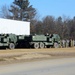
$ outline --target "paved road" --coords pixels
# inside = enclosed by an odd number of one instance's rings
[[[15,64],[5,65],[2,66],[1,64],[0,69],[0,75],[75,75],[75,58],[63,58],[61,59],[54,59],[46,60],[31,62],[19,63]]]

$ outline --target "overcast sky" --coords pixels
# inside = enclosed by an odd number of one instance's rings
[[[29,0],[31,5],[33,5],[34,9],[35,7],[42,18],[43,17],[47,15],[51,15],[55,17],[61,16],[65,15],[71,17],[75,16],[75,0]],[[0,7],[6,4],[6,5],[10,5],[14,0],[0,0]]]

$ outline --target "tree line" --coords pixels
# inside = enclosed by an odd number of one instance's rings
[[[13,0],[13,2],[9,7],[5,5],[3,6],[2,6],[0,14],[0,17],[4,18],[17,20],[26,21],[30,21],[31,22],[30,29],[31,34],[48,34],[46,33],[51,34],[59,34],[62,39],[75,39],[75,16],[74,18],[64,17],[66,16],[62,17],[60,16],[57,18],[53,17],[55,16],[51,16],[49,15],[44,17],[40,20],[35,16],[38,14],[36,9],[31,5],[30,4],[29,0]]]
[[[57,18],[55,18],[52,16],[47,16],[45,17],[40,21],[41,20],[39,20],[32,23],[31,28],[31,33],[33,34],[37,33],[35,34],[47,34],[45,33],[52,34],[59,34],[62,39],[75,39],[75,16],[73,19],[67,18],[68,17],[62,18],[61,16]]]

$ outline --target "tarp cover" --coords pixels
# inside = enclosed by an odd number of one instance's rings
[[[0,34],[9,34],[13,33],[11,34],[22,35],[30,35],[30,22],[22,21],[12,20],[8,19],[4,19],[0,18]]]

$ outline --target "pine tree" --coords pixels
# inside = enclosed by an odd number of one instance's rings
[[[18,20],[22,20],[26,21],[31,20],[35,17],[36,13],[36,12],[35,8],[31,7],[33,6],[29,4],[31,3],[27,0],[14,0],[13,5],[12,3],[11,7],[9,11],[11,12],[11,18],[14,19]]]

